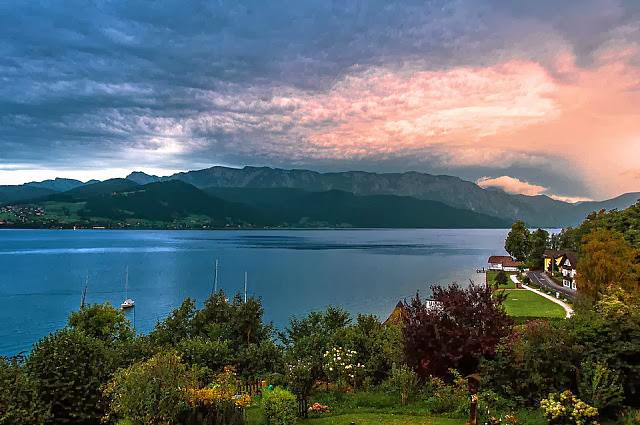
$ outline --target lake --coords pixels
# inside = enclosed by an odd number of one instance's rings
[[[200,306],[212,290],[215,259],[219,260],[219,287],[229,294],[244,291],[244,273],[248,272],[248,293],[263,299],[266,319],[282,329],[292,315],[300,316],[329,305],[341,306],[353,313],[371,313],[385,319],[399,300],[410,297],[418,291],[427,296],[431,285],[455,282],[466,285],[470,279],[484,280],[484,275],[475,273],[475,269],[485,267],[488,255],[504,253],[503,243],[508,230],[361,229],[357,230],[253,230],[247,231],[3,230],[0,234],[0,355],[11,355],[30,348],[41,337],[64,326],[69,313],[79,308],[82,289],[88,276],[87,302],[120,304],[125,298],[125,271],[128,266],[129,284],[128,295],[136,301],[135,312],[126,312],[138,331],[147,332],[187,297],[193,297]]]

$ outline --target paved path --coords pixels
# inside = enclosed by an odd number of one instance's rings
[[[543,272],[537,271],[531,271],[526,274],[532,280],[530,281],[536,282],[541,286],[545,287],[553,291],[559,292],[563,294],[569,298],[574,298],[576,294],[576,291],[558,284]]]
[[[568,304],[554,297],[535,289],[528,286],[524,284],[519,281],[516,275],[510,275],[511,279],[516,285],[520,284],[524,288],[537,294],[559,305],[565,310],[565,317],[570,318],[574,313],[573,308]]]

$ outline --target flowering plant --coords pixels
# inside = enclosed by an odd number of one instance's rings
[[[286,380],[290,387],[297,391],[305,398],[310,392],[313,386],[314,380],[312,372],[312,361],[309,359],[298,359],[298,360],[286,365],[286,375],[285,373]]]
[[[541,401],[540,406],[550,424],[559,425],[572,424],[579,425],[597,424],[596,419],[598,415],[598,410],[579,399],[569,390],[566,390],[561,393],[553,393],[549,394],[548,398]]]
[[[214,378],[213,383],[206,387],[200,388],[189,387],[185,388],[185,396],[187,404],[192,407],[202,406],[208,408],[219,408],[226,404],[231,403],[236,407],[243,408],[248,407],[251,403],[251,397],[247,394],[236,395],[236,375],[233,367],[227,365],[222,373],[219,374]]]
[[[328,405],[323,405],[319,403],[313,403],[308,409],[309,412],[322,413],[328,413],[332,410],[331,409]]]
[[[342,347],[333,347],[332,349],[328,350],[324,353],[323,369],[329,380],[341,384],[355,384],[356,379],[364,369],[364,365],[356,361],[357,355],[358,353],[354,350],[343,349]]]

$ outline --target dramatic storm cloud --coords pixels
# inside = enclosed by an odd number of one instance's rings
[[[70,0],[63,2],[0,2],[0,185],[60,176],[84,179],[123,176],[133,169],[162,174],[217,165],[263,165],[323,170],[420,171],[455,175],[512,192],[551,195],[565,199],[602,198],[640,189],[640,2],[636,0],[557,0],[305,1],[131,1],[87,2]]]

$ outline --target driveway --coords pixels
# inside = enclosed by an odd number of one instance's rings
[[[531,271],[526,274],[534,284],[535,283],[548,289],[554,291],[559,292],[569,298],[575,297],[576,291],[558,284],[555,282],[543,272],[537,271]]]

